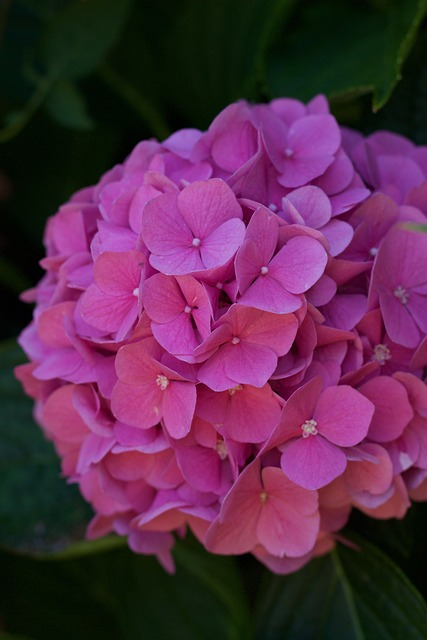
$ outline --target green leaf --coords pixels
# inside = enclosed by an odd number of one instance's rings
[[[59,81],[54,85],[47,98],[46,105],[48,111],[53,118],[60,124],[78,130],[87,130],[92,128],[94,123],[88,114],[83,96],[75,84],[67,81]]]
[[[9,576],[9,588],[3,596],[2,612],[7,630],[11,632],[28,634],[36,640],[87,640],[104,640],[108,638],[156,640],[183,638],[187,640],[231,640],[250,639],[248,606],[241,608],[235,602],[243,588],[233,559],[210,556],[202,550],[195,551],[191,561],[202,563],[197,568],[178,559],[176,575],[168,575],[154,558],[135,555],[125,548],[103,554],[60,562],[39,561],[0,554],[0,572]],[[178,555],[185,556],[185,542],[181,542]],[[233,590],[229,587],[228,579],[233,586]]]
[[[164,0],[160,3],[151,3],[149,13],[144,3],[136,3],[114,59],[114,68],[120,70],[125,80],[142,95],[149,98],[171,117],[183,119],[187,126],[205,128],[219,111],[231,102],[240,98],[258,98],[259,69],[264,57],[266,44],[278,23],[282,23],[297,0],[198,0]]]
[[[87,1],[73,0],[62,10],[57,12],[49,23],[45,37],[43,50],[44,58],[50,77],[73,79],[82,77],[94,71],[104,58],[118,38],[128,15],[131,0],[93,0]]]
[[[273,96],[291,96],[306,100],[319,93],[325,93],[331,96],[350,96],[373,91],[373,110],[381,108],[388,100],[401,75],[402,66],[414,42],[419,25],[427,10],[427,0],[389,0],[385,2],[336,2],[332,0],[323,0],[315,3],[305,3],[294,17],[294,23],[288,31],[283,31],[280,40],[271,53],[268,69],[268,83]]]
[[[33,402],[24,396],[20,385],[13,375],[13,367],[24,360],[21,350],[13,344],[3,344],[0,350],[0,546],[21,552],[37,554],[63,551],[73,542],[80,540],[84,537],[85,528],[91,517],[91,510],[81,497],[76,487],[68,485],[60,473],[59,459],[50,443],[45,440],[40,429],[34,422],[32,416]]]
[[[427,636],[427,605],[415,588],[404,574],[390,559],[371,544],[358,537],[359,550],[341,545],[328,556],[313,561],[300,571],[290,576],[269,576],[262,592],[258,615],[258,638],[264,640],[337,640],[394,640],[402,638],[406,640],[424,640]]]
[[[249,612],[245,593],[243,587],[241,576],[238,571],[235,558],[213,555],[205,551],[199,543],[190,540],[187,535],[186,541],[177,543],[174,550],[174,556],[178,569],[182,568],[199,581],[203,590],[208,591],[215,597],[227,613],[228,620],[227,627],[227,637],[231,640],[243,638],[250,639],[252,635]]]

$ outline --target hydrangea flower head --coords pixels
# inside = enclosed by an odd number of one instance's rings
[[[30,362],[17,368],[15,373],[35,403],[35,417],[61,457],[63,474],[76,483],[95,512],[86,534],[92,539],[112,532],[125,537],[134,553],[155,554],[166,570],[173,571],[173,538],[189,529],[212,554],[250,553],[278,574],[292,572],[335,545],[354,508],[374,518],[404,517],[412,499],[427,499],[427,395],[424,371],[427,364],[427,236],[412,226],[427,223],[426,150],[395,134],[383,132],[366,137],[340,128],[322,95],[305,104],[285,97],[259,106],[240,101],[222,110],[205,133],[193,128],[178,131],[162,142],[151,140],[139,143],[124,162],[103,175],[97,184],[80,190],[47,221],[45,236],[44,278],[22,298],[35,304],[34,319],[18,339]]]

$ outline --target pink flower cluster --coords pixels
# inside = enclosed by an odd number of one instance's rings
[[[333,547],[353,508],[379,519],[403,517],[412,500],[427,500],[427,389],[422,372],[427,363],[427,235],[413,226],[427,223],[427,150],[395,134],[382,132],[366,137],[340,128],[320,95],[306,105],[288,98],[259,105],[237,102],[220,113],[206,132],[184,128],[161,143],[153,140],[140,142],[125,161],[105,174],[97,185],[78,191],[48,222],[45,236],[46,256],[41,263],[46,273],[37,287],[23,296],[36,304],[34,319],[18,340],[31,361],[15,372],[35,402],[35,416],[61,457],[64,476],[77,483],[96,513],[87,530],[91,539],[116,531],[137,553],[154,554],[172,572],[174,533],[182,536],[188,528],[213,554],[251,553],[275,572],[288,573]]]

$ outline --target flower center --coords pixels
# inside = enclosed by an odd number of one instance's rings
[[[162,374],[158,375],[156,379],[156,383],[160,388],[163,391],[168,387],[170,382],[168,378],[164,375],[160,375]]]
[[[240,342],[240,338],[236,336],[234,336],[231,341],[232,344],[235,345],[239,344]]]
[[[242,390],[242,388],[243,388],[241,384],[238,384],[234,387],[229,389],[228,391],[230,395],[231,396],[232,396],[238,391]]]
[[[369,253],[371,257],[375,257],[376,256],[378,252],[378,248],[376,247],[372,247],[369,251]]]
[[[137,287],[133,290],[132,294],[137,298],[139,297],[139,287]]]
[[[289,147],[285,149],[284,153],[287,158],[291,158],[295,152],[290,148]]]
[[[228,454],[225,444],[224,440],[219,438],[215,446],[215,449],[218,454],[218,455],[221,460],[225,460],[227,458]]]
[[[184,309],[184,313],[189,314],[191,313],[192,309],[189,305],[186,305]]]
[[[390,360],[392,356],[390,350],[386,345],[382,344],[377,344],[374,348],[374,352],[371,358],[372,361],[377,361],[382,367],[386,361]]]
[[[265,504],[266,503],[268,499],[268,495],[266,491],[264,490],[260,492],[260,500],[261,504]]]
[[[394,291],[393,293],[396,298],[405,306],[408,302],[410,296],[408,291],[403,287],[400,284]]]
[[[270,203],[268,206],[268,207],[271,211],[275,213],[276,211],[277,213],[278,208],[274,203]]]
[[[192,241],[192,246],[197,248],[198,247],[200,246],[201,242],[201,240],[200,239],[195,237]]]
[[[260,271],[261,275],[265,275],[268,274],[268,270],[269,271],[267,266],[262,266],[264,267],[261,267]]]
[[[305,421],[305,422],[301,427],[302,433],[302,437],[306,439],[307,438],[311,435],[317,435],[318,433],[317,426],[317,422],[313,419],[312,419]]]

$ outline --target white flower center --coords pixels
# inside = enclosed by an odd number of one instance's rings
[[[393,293],[396,298],[405,306],[408,302],[410,296],[408,291],[403,287],[400,284],[394,291]]]
[[[284,153],[287,158],[291,158],[295,152],[290,148],[289,147],[285,149]]]
[[[264,267],[261,267],[260,271],[261,275],[265,275],[268,274],[268,270],[269,271],[267,266],[262,266]]]
[[[374,348],[374,352],[371,358],[372,361],[377,361],[382,367],[386,361],[390,360],[392,356],[390,350],[386,345],[382,344],[377,344]]]
[[[162,374],[158,375],[156,379],[156,383],[161,389],[163,391],[169,386],[170,382],[168,378],[164,375],[160,375]]]
[[[378,248],[376,247],[372,247],[369,251],[369,253],[371,257],[375,257],[376,256],[378,252]]]
[[[184,309],[184,311],[186,314],[190,314],[192,310],[192,308],[188,305],[186,305]]]
[[[132,294],[137,298],[139,297],[139,287],[137,287],[133,290]]]
[[[277,212],[278,208],[274,203],[270,203],[268,206],[269,209],[273,212]]]
[[[227,458],[228,454],[225,443],[223,439],[218,439],[216,445],[215,444],[215,449],[218,454],[218,455],[221,460],[225,460]]]
[[[197,248],[198,247],[200,246],[201,242],[202,241],[198,238],[193,238],[192,242],[192,246]]]
[[[235,345],[239,344],[240,342],[240,338],[236,336],[234,336],[231,341],[232,344]]]
[[[305,421],[305,422],[301,427],[302,433],[302,437],[306,439],[307,438],[311,435],[317,435],[318,433],[317,426],[317,422],[313,419],[312,419]]]
[[[229,389],[228,391],[230,395],[231,396],[232,396],[238,391],[242,390],[242,388],[243,388],[241,384],[238,384],[234,387]]]

